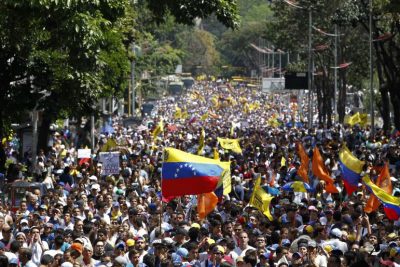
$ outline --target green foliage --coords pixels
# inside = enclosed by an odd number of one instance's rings
[[[196,18],[200,18],[202,19],[214,14],[221,23],[230,28],[237,28],[239,24],[239,18],[237,10],[237,5],[235,0],[207,0],[201,1],[179,0],[169,0],[165,1],[151,0],[147,0],[148,8],[154,13],[153,19],[159,23],[163,22],[167,19],[169,14],[173,15],[178,23],[193,25]]]
[[[47,116],[51,118],[57,118],[58,114],[77,115],[89,112],[100,96],[119,94],[126,85],[126,79],[129,66],[126,48],[124,44],[128,42],[128,31],[120,31],[127,11],[128,1],[63,1],[27,0],[25,1],[1,1],[0,6],[0,36],[6,49],[0,51],[0,63],[6,66],[8,61],[12,60],[12,67],[1,69],[2,78],[0,78],[6,93],[0,96],[1,102],[6,104],[0,108],[1,116],[8,122],[17,119],[10,106],[25,111],[33,108],[41,96],[35,92],[46,90],[52,94],[48,98],[42,98],[38,108],[44,108]],[[8,84],[19,79],[25,81],[13,86]],[[15,91],[22,94],[8,94]]]
[[[181,51],[173,48],[168,44],[160,44],[155,41],[147,40],[149,41],[146,45],[144,54],[141,57],[137,58],[137,69],[140,74],[146,71],[152,74],[152,76],[162,76],[168,74],[174,73],[176,66],[181,63],[181,59],[183,55]]]
[[[208,74],[215,73],[216,69],[214,68],[219,64],[220,60],[220,56],[216,48],[215,41],[215,37],[209,32],[197,29],[186,31],[180,33],[177,37],[178,41],[178,45],[181,49],[185,51],[183,59],[183,65],[186,72],[193,72],[191,73],[203,72]],[[200,68],[203,71],[199,71]]]
[[[218,43],[219,50],[221,53],[225,64],[231,65],[236,67],[245,68],[249,71],[249,70],[253,69],[257,69],[259,65],[259,59],[260,55],[255,49],[250,46],[251,43],[258,45],[260,40],[260,36],[262,36],[264,31],[264,25],[261,23],[254,22],[256,23],[248,23],[244,24],[241,28],[235,31],[229,31],[225,32],[221,39]]]

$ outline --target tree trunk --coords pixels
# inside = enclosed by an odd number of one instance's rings
[[[340,71],[339,74],[340,79],[339,82],[339,91],[338,108],[337,106],[339,118],[339,122],[342,123],[344,122],[345,113],[346,97],[346,84],[345,73],[344,71]]]
[[[386,88],[382,88],[381,86],[380,90],[381,98],[381,104],[380,111],[383,121],[383,128],[385,132],[389,131],[390,129],[390,105],[390,101],[388,92]]]
[[[41,148],[42,149],[47,152],[48,148],[48,140],[50,132],[50,125],[52,120],[51,120],[50,116],[43,116],[42,114],[42,121],[40,126],[38,130],[39,130],[38,141],[38,152]]]
[[[5,174],[6,170],[5,167],[6,159],[6,155],[4,147],[2,143],[3,137],[5,136],[4,125],[3,117],[1,116],[2,112],[0,110],[0,173],[1,173]]]
[[[394,122],[395,128],[399,130],[400,128],[400,96],[398,92],[394,89],[393,89],[389,92],[391,92],[390,97],[391,95],[391,101],[393,106],[394,118]],[[399,88],[400,85],[396,85],[398,86],[394,86],[395,88]]]

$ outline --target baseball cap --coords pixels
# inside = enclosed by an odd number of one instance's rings
[[[334,237],[340,238],[342,237],[342,233],[340,229],[336,228],[335,228],[331,230],[331,235],[336,236]]]
[[[244,258],[241,256],[239,256],[238,258],[237,256],[236,263],[243,262],[244,262]]]
[[[302,256],[299,252],[295,252],[294,254],[293,252],[292,259],[298,259],[302,257]]]
[[[216,245],[213,249],[212,251],[215,253],[218,253],[219,252],[223,254],[225,253],[225,249],[221,246],[220,245]]]
[[[118,249],[125,249],[126,246],[124,242],[119,242],[115,247]]]
[[[197,223],[193,223],[192,225],[191,223],[191,228],[196,228],[200,229],[201,228],[199,224]]]
[[[188,257],[189,253],[187,249],[182,247],[180,248],[176,251],[177,254],[183,258],[184,258]]]
[[[314,211],[318,212],[318,209],[314,206],[312,205],[308,207],[309,212],[310,211]]]
[[[135,240],[131,239],[129,239],[126,241],[126,245],[129,247],[131,247],[135,245]]]
[[[207,238],[207,243],[210,245],[215,243],[215,240],[210,238]]]
[[[81,255],[83,251],[83,245],[79,243],[74,243],[71,245],[71,249],[78,251]]]
[[[100,185],[98,184],[93,184],[91,187],[92,191],[93,189],[97,190],[100,190]]]
[[[123,256],[119,256],[117,257],[113,260],[117,263],[123,265],[121,266],[125,266],[127,265],[127,261],[125,257]]]
[[[96,181],[98,180],[96,176],[93,175],[89,177],[89,180]]]
[[[308,243],[308,247],[316,248],[317,246],[317,245],[316,241],[312,240],[309,240]]]

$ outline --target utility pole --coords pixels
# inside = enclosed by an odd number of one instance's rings
[[[337,88],[338,85],[337,82],[338,68],[335,67],[338,65],[338,28],[336,23],[335,25],[335,37],[334,56],[334,67],[335,65],[334,72],[334,94],[333,98],[334,106],[334,116],[336,119],[337,111],[337,104],[336,100]]]
[[[373,80],[373,68],[372,47],[373,43],[372,36],[372,15],[373,9],[372,4],[372,0],[369,0],[369,49],[370,79],[370,107],[371,127],[371,134],[373,137],[375,133],[374,116],[374,99]]]

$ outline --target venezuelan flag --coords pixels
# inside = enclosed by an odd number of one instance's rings
[[[375,184],[380,188],[384,190],[384,191],[392,196],[393,188],[390,177],[389,165],[387,161],[382,169],[381,167],[381,169],[380,174],[377,179]],[[364,212],[370,213],[378,209],[381,203],[379,201],[375,196],[375,195],[371,194],[364,208]]]
[[[368,176],[366,176],[362,179],[368,190],[376,196],[382,204],[387,217],[392,220],[397,220],[400,216],[400,198],[395,197],[390,194],[389,194],[383,189],[374,184]]]
[[[162,167],[162,193],[163,197],[189,195],[196,195],[204,193],[208,193],[214,191],[224,170],[224,167],[220,161],[215,160],[191,154],[172,148],[165,148],[164,153],[164,161]]]
[[[358,184],[361,178],[361,173],[363,169],[365,162],[357,159],[346,146],[343,146],[339,153],[339,163],[344,184],[344,185],[349,196],[350,195],[357,190]]]
[[[290,182],[285,184],[282,188],[282,190],[290,192],[312,192],[314,191],[312,187],[307,183],[300,181],[293,181],[295,182]]]

